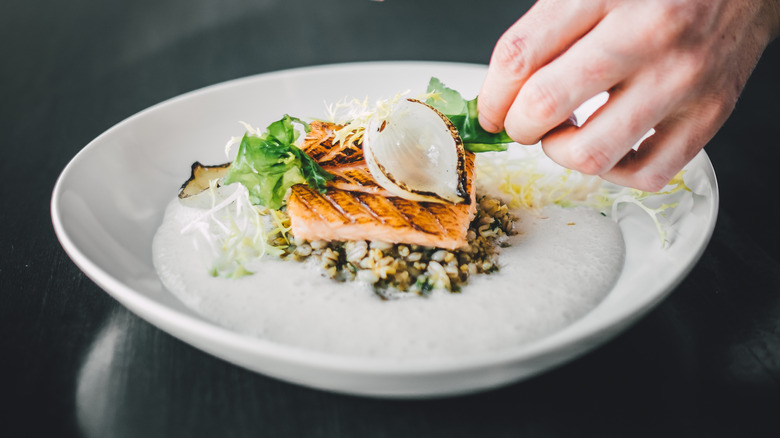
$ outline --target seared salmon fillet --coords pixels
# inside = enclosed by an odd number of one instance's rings
[[[293,185],[286,209],[290,217],[293,235],[308,240],[346,241],[351,240],[373,240],[454,249],[464,246],[467,242],[466,233],[476,210],[474,178],[475,170],[473,153],[466,151],[465,164],[467,202],[459,204],[447,204],[412,201],[392,195],[376,183],[364,161],[361,141],[357,140],[342,147],[339,143],[333,144],[334,131],[337,126],[323,122],[313,122],[311,131],[301,147],[327,171],[336,177],[328,183],[326,193],[321,193],[305,184]]]
[[[304,141],[301,147],[307,154],[317,161],[320,166],[324,167],[339,167],[364,162],[362,146],[360,139],[352,140],[351,136],[344,146],[339,142],[334,145],[334,141],[335,131],[342,126],[326,122],[318,121],[313,121],[310,125],[311,129]]]
[[[301,147],[304,152],[315,160],[326,171],[335,177],[326,184],[330,187],[351,191],[360,191],[388,196],[395,196],[375,182],[365,162],[360,140],[349,142],[344,147],[339,143],[333,144],[335,132],[341,126],[315,120],[311,125],[311,130],[305,139]]]
[[[329,187],[323,194],[305,184],[297,184],[291,187],[292,192],[287,204],[293,235],[308,240],[346,241],[351,240],[375,240],[396,243],[403,243],[452,249],[460,248],[467,243],[466,234],[473,215],[474,204],[449,205],[436,203],[423,203],[396,197],[389,197],[363,192],[351,192]]]

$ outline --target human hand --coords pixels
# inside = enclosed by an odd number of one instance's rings
[[[540,140],[546,154],[561,165],[623,185],[649,191],[659,191],[715,134],[731,113],[738,97],[766,45],[780,33],[780,0],[541,0],[503,34],[494,50],[478,102],[480,125],[493,133],[504,129],[518,143],[533,144]],[[567,119],[581,103],[603,91],[609,91],[609,101],[579,128]],[[656,133],[644,140],[636,150],[631,149],[653,127]]]

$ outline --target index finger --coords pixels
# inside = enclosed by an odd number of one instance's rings
[[[594,26],[605,14],[605,0],[582,2],[573,2],[569,0],[544,0],[538,2],[500,37],[494,49],[486,77],[479,94],[478,107],[480,124],[488,131],[497,132],[503,129],[506,114],[522,86],[534,72],[554,59]]]

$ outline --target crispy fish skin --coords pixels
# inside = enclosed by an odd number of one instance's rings
[[[371,175],[363,159],[362,144],[358,141],[351,142],[345,147],[333,143],[334,132],[338,126],[324,122],[312,122],[311,129],[301,148],[319,163],[327,171],[335,175],[324,194],[302,183],[292,186],[287,208],[290,217],[293,235],[308,240],[346,241],[351,240],[372,240],[456,249],[467,244],[466,233],[476,211],[475,187],[473,182],[475,173],[474,154],[466,150],[464,164],[464,181],[468,202],[457,204],[447,204],[412,201],[394,196],[378,185]]]

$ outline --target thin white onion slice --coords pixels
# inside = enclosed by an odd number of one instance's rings
[[[465,201],[464,182],[464,172],[465,152],[458,131],[445,116],[425,103],[412,99],[407,99],[396,103],[387,118],[370,120],[365,133],[363,143],[364,156],[370,172],[379,185],[395,195],[407,199],[416,201],[460,204]]]

